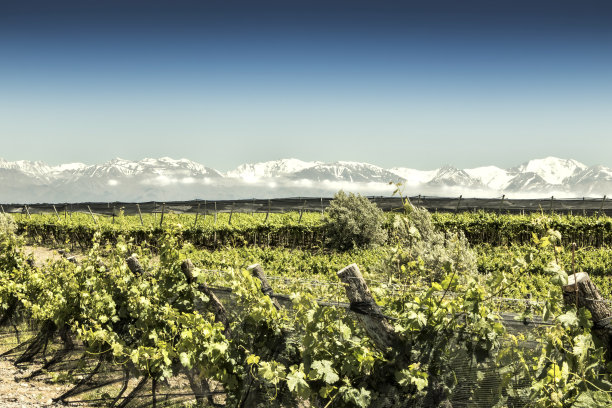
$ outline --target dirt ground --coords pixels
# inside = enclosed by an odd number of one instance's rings
[[[23,246],[24,252],[29,255],[32,255],[35,261],[36,265],[43,265],[49,260],[58,260],[62,258],[62,256],[57,250],[53,250],[45,247],[35,246]],[[75,255],[76,259],[78,260],[84,256],[81,255]]]
[[[67,387],[63,385],[57,385],[49,384],[39,379],[29,380],[22,379],[29,374],[30,368],[26,371],[16,367],[6,358],[0,357],[0,407],[5,408],[22,408],[45,407],[58,407],[62,405],[52,403],[52,398],[56,397],[62,393]]]

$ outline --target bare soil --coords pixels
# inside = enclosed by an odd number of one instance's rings
[[[50,249],[45,247],[37,246],[31,246],[27,245],[23,247],[25,253],[33,257],[36,265],[44,265],[48,261],[56,261],[62,258],[62,255],[56,250]],[[83,259],[83,254],[70,254],[70,256],[74,255],[77,260]]]
[[[52,399],[68,389],[67,385],[58,385],[50,384],[39,379],[27,380],[22,379],[30,373],[31,369],[29,368],[25,370],[15,367],[12,362],[5,358],[0,358],[0,407],[5,408],[21,408],[44,407],[57,407],[62,405],[53,403]]]

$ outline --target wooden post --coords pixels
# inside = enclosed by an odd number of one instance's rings
[[[567,285],[563,286],[563,299],[566,306],[571,307],[584,307],[591,312],[593,324],[593,334],[600,338],[607,349],[607,357],[609,361],[612,357],[612,349],[610,348],[612,337],[612,311],[606,301],[600,294],[596,286],[590,279],[587,273],[583,272],[579,272],[569,276]]]
[[[64,218],[66,222],[67,219],[67,204],[65,204],[64,211],[64,216],[65,216]]]
[[[583,216],[586,216],[585,200],[585,199],[584,195],[582,199],[583,203]]]
[[[25,205],[25,208],[28,218],[31,218],[31,213],[30,215],[29,209],[27,205]]]
[[[134,275],[139,276],[143,275],[145,272],[136,255],[134,254],[129,257],[126,260],[127,265],[130,270]]]
[[[59,222],[61,219],[55,205],[53,205],[53,208],[56,215],[58,219]]]
[[[2,213],[5,214],[6,214],[4,209],[2,205],[0,205],[1,209],[2,209]]]
[[[216,226],[217,220],[217,203],[215,200],[214,207],[214,223]],[[215,233],[216,235],[216,230]]]
[[[458,212],[462,198],[462,195],[460,195],[458,201],[456,208],[456,212]]]
[[[233,217],[234,207],[235,203],[233,201],[232,205],[229,218],[228,223],[228,225],[231,225],[232,215]]]
[[[165,212],[165,203],[162,203],[162,209],[160,221],[160,227],[161,229],[163,225],[163,221]]]
[[[321,218],[324,218],[324,210],[323,203],[323,199],[321,196],[320,200],[321,214]]]
[[[137,209],[139,215],[141,226],[145,225],[143,223],[142,215],[140,207],[138,203],[136,203]]]
[[[277,310],[280,310],[280,305],[276,299],[272,297],[273,291],[270,285],[260,264],[254,264],[247,267],[247,270],[251,272],[252,276],[258,278],[261,282],[261,290],[263,294],[270,297],[273,304]]]
[[[568,284],[563,287],[563,293],[564,303],[569,306],[575,306],[576,304],[580,307],[586,307],[591,313],[593,321],[595,325],[602,320],[612,316],[612,312],[606,302],[600,294],[596,286],[590,279],[587,273],[583,272],[579,272],[568,276]]]
[[[194,229],[196,228],[199,214],[200,210],[200,203],[198,203],[198,205],[195,217],[194,225]]]
[[[501,211],[503,203],[505,197],[505,193],[503,196],[502,194],[501,200],[499,206],[498,213],[501,213]]]
[[[88,210],[91,217],[94,222],[95,225],[97,225],[97,221],[94,216],[89,205],[87,205]]]
[[[267,223],[270,213],[270,199],[268,199],[268,207],[265,220],[264,223]]]
[[[240,408],[244,408],[264,406],[270,406],[270,400],[265,397],[265,393],[261,391],[265,388],[265,384],[256,381],[250,373],[244,382],[239,402],[236,406]],[[281,353],[285,350],[287,342],[288,333],[286,329],[281,329],[280,335],[271,336],[266,345],[269,351],[264,352],[263,358],[274,360],[278,358]],[[262,284],[261,290],[264,295],[269,296],[272,302],[277,309],[281,309],[277,299],[271,297],[273,293],[268,283],[262,268],[259,264],[255,264],[248,267],[254,277],[259,278]],[[299,406],[297,401],[292,401],[286,406]]]
[[[554,196],[551,196],[549,210],[550,213],[552,213],[553,207]]]
[[[224,332],[226,336],[230,333],[229,328],[229,318],[226,310],[222,304],[210,288],[205,284],[201,283],[197,285],[197,289],[205,294],[209,299],[209,304],[212,308],[213,313],[215,317],[215,321],[223,324],[225,329]],[[186,259],[181,264],[181,269],[186,278],[188,284],[196,283],[193,274],[194,266],[190,259]]]
[[[604,195],[602,200],[598,216],[599,218],[601,215],[601,213],[603,209],[604,203],[606,199],[606,195]]]
[[[572,272],[574,279],[574,293],[578,293],[577,281],[576,280],[575,261],[575,254],[576,244],[574,241],[572,244]],[[578,296],[576,296],[575,299],[575,306],[578,307]]]
[[[204,208],[203,219],[206,220],[207,210],[207,202],[208,201],[204,200]]]
[[[303,214],[306,204],[306,200],[305,200],[301,210],[300,211],[299,219],[298,224],[301,224],[301,222]]]
[[[382,351],[398,345],[398,337],[393,327],[382,314],[380,307],[375,301],[357,265],[353,263],[336,273],[345,287],[346,294],[351,304],[350,309],[356,313],[357,318],[363,325],[368,335]]]
[[[113,225],[115,223],[116,207],[117,206],[113,205],[112,214],[112,221]]]

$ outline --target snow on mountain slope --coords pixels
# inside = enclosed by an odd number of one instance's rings
[[[22,173],[29,176],[39,178],[45,178],[50,171],[50,167],[46,163],[39,161],[30,161],[22,160],[11,162],[5,160],[0,158],[0,169],[14,170]]]
[[[338,162],[318,164],[289,175],[290,178],[297,179],[305,179],[313,181],[324,181],[322,180],[335,181],[364,182],[374,182],[387,183],[391,181],[395,182],[402,181],[401,177],[389,171],[377,166],[366,163],[343,161]]]
[[[480,167],[463,170],[472,178],[478,180],[487,187],[496,190],[502,190],[505,188],[515,175],[508,171],[495,166],[483,166],[485,167]]]
[[[584,195],[590,195],[599,196],[612,193],[612,168],[599,165],[590,167],[582,171],[567,179],[566,183],[569,189],[582,193]]]
[[[541,177],[546,182],[550,184],[562,184],[565,180],[581,171],[587,169],[587,166],[575,160],[569,159],[562,159],[554,157],[547,157],[542,159],[537,159],[531,160],[517,167],[515,171],[518,173],[534,173]]]
[[[247,181],[251,181],[263,178],[273,178],[285,176],[312,167],[322,163],[320,162],[308,162],[297,159],[292,158],[286,159],[249,164],[242,164],[235,169],[227,172],[226,177],[239,178]]]
[[[460,186],[472,189],[482,189],[484,186],[479,180],[472,177],[465,171],[451,166],[444,166],[438,170],[432,179],[427,184],[431,186]]]
[[[437,170],[426,171],[407,168],[396,167],[389,169],[390,172],[404,179],[407,186],[414,186],[426,183],[430,181],[436,174]]]
[[[50,168],[50,172],[54,174],[58,174],[66,172],[68,172],[72,173],[81,171],[88,167],[85,163],[70,163],[54,166]]]
[[[199,177],[203,176],[210,177],[223,177],[221,173],[216,170],[186,159],[175,160],[167,157],[157,159],[146,158],[136,162],[117,158],[105,163],[98,165],[89,166],[83,169],[81,173],[83,177],[119,177],[147,175],[152,176],[184,176]]]
[[[542,177],[534,172],[526,172],[518,174],[508,183],[504,189],[505,192],[515,193],[520,192],[532,192],[536,191],[544,193],[548,193],[552,188],[557,186],[549,183]]]

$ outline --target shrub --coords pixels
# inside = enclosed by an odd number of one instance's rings
[[[340,190],[334,197],[329,206],[326,213],[326,228],[328,236],[328,245],[332,248],[340,250],[345,250],[360,247],[373,247],[383,244],[387,238],[387,233],[383,227],[385,221],[385,217],[383,212],[376,204],[372,203],[365,197],[351,193],[348,195]]]
[[[456,272],[458,276],[474,275],[477,271],[476,255],[462,232],[446,232],[440,231],[435,227],[431,215],[426,209],[414,206],[407,202],[405,206],[405,214],[395,216],[392,233],[398,246],[392,253],[382,269],[401,270],[402,265],[421,264],[423,277],[428,281],[441,281],[450,270]]]
[[[15,222],[11,216],[6,214],[0,214],[0,235],[2,235],[9,234],[9,235],[14,233],[17,227]]]

